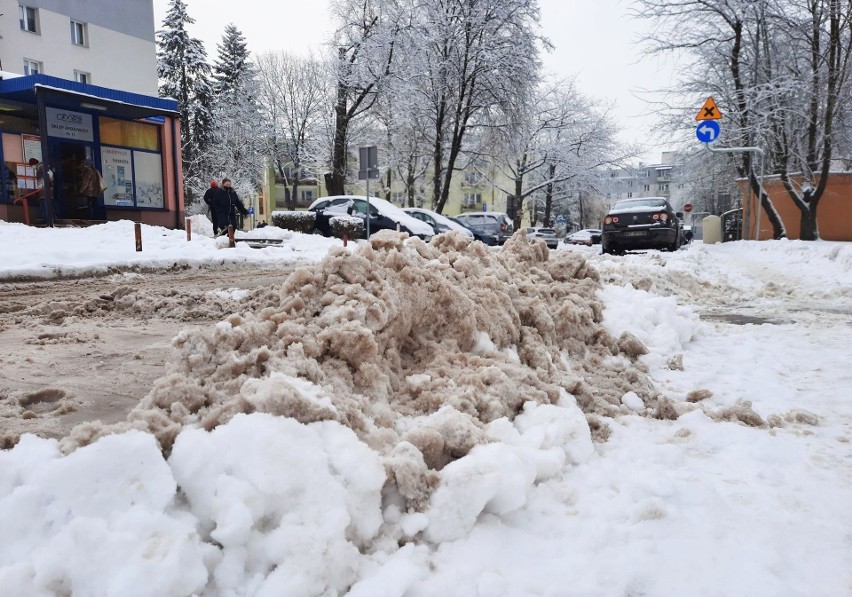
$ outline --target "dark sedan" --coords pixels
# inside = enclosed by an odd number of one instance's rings
[[[659,197],[623,200],[615,204],[604,219],[602,231],[602,253],[620,253],[628,250],[643,249],[678,250],[682,241],[679,218],[683,215],[675,212],[665,198]]]

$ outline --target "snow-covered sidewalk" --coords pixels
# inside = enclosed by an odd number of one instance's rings
[[[0,583],[4,595],[356,595],[360,596],[677,595],[837,596],[852,592],[852,369],[848,366],[852,312],[852,245],[785,241],[688,247],[672,254],[652,252],[617,258],[581,248],[602,277],[603,324],[615,338],[627,330],[649,349],[641,359],[657,390],[673,404],[669,417],[652,418],[638,395],[624,395],[621,413],[606,420],[608,439],[594,443],[588,420],[572,396],[565,394],[556,406],[529,403],[513,421],[501,417],[483,426],[486,440],[439,471],[437,485],[423,511],[407,510],[388,488],[381,455],[348,428],[334,421],[303,423],[266,414],[239,415],[211,431],[187,426],[164,458],[151,435],[138,430],[107,436],[64,457],[56,441],[25,436],[14,449],[0,452],[0,562]],[[305,407],[319,412],[333,405],[313,384],[281,375],[277,382],[300,388]],[[223,342],[240,322],[236,316],[218,327]],[[622,356],[601,365],[630,374]],[[201,260],[223,252],[213,247],[193,257]],[[486,337],[472,351],[489,351]],[[250,400],[258,385],[240,389]],[[723,416],[744,408],[749,416]],[[228,367],[247,367],[235,359]]]
[[[124,220],[83,228],[66,228],[44,229],[0,221],[0,252],[3,256],[0,279],[41,278],[93,275],[116,271],[165,269],[172,267],[196,267],[229,264],[255,263],[269,265],[279,263],[315,263],[322,259],[332,246],[341,246],[341,240],[294,233],[270,226],[248,232],[237,231],[236,238],[264,238],[282,240],[279,245],[256,249],[240,241],[235,248],[228,248],[225,237],[213,238],[211,223],[203,216],[194,216],[191,241],[187,241],[185,231],[142,225],[142,252],[136,252],[134,222]]]

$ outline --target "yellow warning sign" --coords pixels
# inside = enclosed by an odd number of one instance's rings
[[[703,106],[695,118],[697,121],[712,120],[719,120],[723,116],[714,100],[712,96],[707,98]]]

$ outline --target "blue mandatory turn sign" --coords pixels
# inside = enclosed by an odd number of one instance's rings
[[[254,207],[249,207],[248,211],[250,216],[254,215]]]
[[[711,143],[717,140],[720,134],[721,130],[719,123],[713,120],[709,120],[703,121],[696,127],[696,136],[699,141],[703,143]]]

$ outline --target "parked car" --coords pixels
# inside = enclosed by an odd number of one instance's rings
[[[399,230],[428,241],[434,234],[433,229],[427,224],[408,215],[398,207],[387,201],[376,197],[370,197],[369,201],[370,227],[371,234],[380,230]],[[317,229],[328,236],[329,222],[332,217],[339,215],[350,215],[366,219],[368,212],[368,204],[366,196],[339,196],[323,198],[329,202],[323,205],[321,201],[316,202],[308,208],[317,212]]]
[[[424,222],[432,227],[435,234],[438,234],[451,231],[457,231],[471,238],[475,238],[473,232],[461,224],[433,211],[421,208],[403,208],[403,211],[414,218]]]
[[[483,231],[478,231],[468,226],[463,222],[454,217],[447,217],[452,221],[462,226],[473,234],[475,240],[480,241],[489,246],[496,246],[498,243],[498,239],[496,235],[487,233]]]
[[[563,242],[569,244],[592,246],[594,244],[599,244],[601,241],[601,229],[584,229],[575,232],[565,237]]]
[[[505,213],[499,212],[469,212],[456,216],[456,219],[476,232],[483,234],[490,235],[496,238],[497,244],[502,245],[511,237],[514,231],[512,220]]]
[[[618,253],[634,249],[644,249],[677,250],[681,245],[682,240],[680,219],[683,215],[674,211],[666,199],[662,197],[651,197],[619,201],[613,206],[605,217],[602,232],[602,253]]]
[[[556,249],[558,246],[558,239],[555,232],[552,228],[536,227],[526,227],[527,234],[529,239],[537,238],[543,240],[550,249]]]

